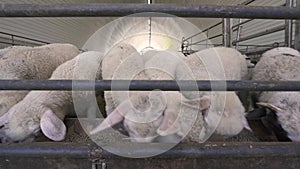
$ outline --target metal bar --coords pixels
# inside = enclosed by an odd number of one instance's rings
[[[186,144],[180,144],[168,151],[160,155],[152,157],[156,159],[191,158],[234,158],[263,157],[267,156],[272,157],[300,157],[300,143],[266,142],[236,143],[224,142],[220,142],[218,143]],[[83,144],[67,143],[35,142],[37,143],[15,144],[0,144],[0,157],[18,157],[22,156],[27,157],[53,157],[57,158],[61,157],[70,158],[89,158],[94,160],[98,158],[101,159],[122,158],[94,145],[92,146],[88,146]],[[115,152],[130,152],[135,154],[147,152],[153,154],[159,154],[161,151],[161,147],[165,146],[164,144],[148,143],[125,143],[123,144],[117,144],[107,145],[106,148],[109,147],[110,151]],[[135,150],[131,148],[135,146]]]
[[[18,44],[14,43],[14,44],[10,42],[4,42],[0,41],[1,44],[16,45],[21,45],[23,44]]]
[[[239,39],[239,41],[233,41],[232,44],[234,45],[238,42],[242,42],[247,40],[255,38],[266,35],[277,32],[284,30],[285,30],[285,25],[281,25],[283,26],[278,26],[267,30],[262,32],[260,32],[244,37]]]
[[[210,26],[202,31],[198,33],[187,38],[184,39],[186,40],[190,39],[200,34],[209,30],[222,24],[224,22],[220,21],[222,22],[219,22],[211,26]],[[255,1],[256,0],[248,0],[246,1],[242,3],[240,4],[242,5],[247,5]]]
[[[275,157],[277,156],[282,157],[300,157],[300,148],[299,143],[273,143],[269,142],[255,143],[224,143],[217,143],[190,144],[180,144],[163,154],[151,158],[165,159],[182,158],[229,158],[233,158],[266,157],[264,156]],[[147,152],[153,154],[158,154],[154,152],[161,152],[161,147],[166,145],[150,144],[146,145],[141,143],[135,143],[131,144],[113,145],[109,146],[110,151],[115,152],[130,152],[134,154],[143,153]],[[99,156],[106,158],[116,158],[116,156],[104,150]],[[134,146],[139,148],[132,149]]]
[[[202,42],[213,39],[223,36],[223,34],[220,34],[213,36],[206,39],[202,40],[189,44],[190,45],[188,46],[197,45]]]
[[[292,42],[293,30],[293,20],[286,20],[285,23],[285,46],[290,47],[292,46]],[[293,8],[293,0],[286,0],[286,6],[291,8],[292,6]]]
[[[249,19],[247,20],[246,20],[233,26],[232,28],[239,27],[239,26],[247,23],[254,20],[255,19]],[[232,30],[235,31],[237,29]]]
[[[64,157],[62,158],[85,158],[89,157],[90,149],[86,146],[78,144],[58,143],[52,144],[54,143],[40,142],[39,143],[9,144],[1,144],[0,147],[0,157],[3,156],[7,157],[10,156],[17,157],[21,156],[26,157],[42,157],[44,156],[58,158]]]
[[[247,0],[244,2],[240,4],[242,5],[248,5],[255,1],[256,0]]]
[[[218,18],[246,18],[269,19],[300,19],[300,9],[296,8],[277,7],[257,6],[246,6],[242,5],[234,6],[208,5],[187,5],[161,4],[125,4],[67,4],[42,5],[32,4],[1,4],[0,11],[0,17],[100,17],[98,16],[107,17],[117,17],[124,16],[136,13],[147,12],[153,12],[166,13],[182,17],[195,17]],[[164,15],[156,14],[156,16],[166,16]]]
[[[299,52],[300,50],[300,20],[296,20],[295,23],[295,36],[294,34],[295,38],[294,36],[295,42],[294,41],[295,46],[295,50],[296,48]],[[296,0],[296,6],[299,10],[300,8],[300,0]]]
[[[125,80],[114,80],[113,82],[110,80],[93,81],[85,80],[72,81],[72,80],[16,80],[0,80],[0,90],[70,90],[95,90],[99,91],[110,90],[121,90],[125,91],[130,90],[142,90],[146,91],[158,89],[166,91],[176,91],[180,90],[187,91],[193,91],[197,90],[204,91],[211,91],[212,89],[215,91],[250,91],[300,91],[300,81],[278,81],[274,82],[266,81],[226,81],[226,86],[224,86],[225,81],[183,81],[177,81],[165,80],[159,81],[135,80],[131,81]],[[195,88],[196,84],[199,85]]]
[[[232,31],[232,22],[231,18],[224,18],[223,21],[223,31],[222,29],[223,35],[223,45],[226,47],[231,47],[232,45],[231,41]]]
[[[0,34],[8,35],[14,37],[20,38],[32,41],[37,42],[48,44],[50,43],[48,42],[43,41],[30,38],[22,36],[12,34],[4,32],[0,32]],[[0,12],[1,14],[1,10]]]
[[[237,41],[241,38],[240,37],[242,26],[238,26],[237,28],[237,32],[235,33],[237,33],[236,37],[236,41]],[[235,49],[239,50],[238,49],[239,47],[239,43],[236,43]],[[239,20],[239,24],[242,22],[240,18]],[[233,32],[235,30],[232,30],[232,34]]]
[[[187,38],[184,39],[187,40],[188,40],[194,37],[207,31],[222,24],[222,22],[219,22],[215,24],[211,26],[210,26],[202,31],[198,33]]]

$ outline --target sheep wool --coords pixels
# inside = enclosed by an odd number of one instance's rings
[[[55,141],[60,141],[64,139],[66,132],[66,128],[63,122],[64,117],[71,111],[73,101],[72,99],[72,91],[30,91],[24,99],[12,107],[0,120],[2,128],[1,129],[2,142],[24,141],[33,138],[33,136],[41,130],[47,137]],[[100,71],[95,71],[95,66],[93,70],[87,69],[80,69],[80,72],[75,72],[77,64],[83,65],[100,65],[101,60],[103,55],[98,52],[85,52],[59,66],[53,73],[50,79],[52,80],[69,79],[83,77],[92,79],[96,77],[100,77]],[[74,75],[75,73],[79,73],[79,75]]]
[[[253,75],[252,80],[258,81],[262,80],[273,81],[296,81],[300,80],[300,57],[298,57],[297,52],[292,49],[288,48],[276,48],[271,50],[264,53],[260,60],[255,67],[253,71]],[[299,100],[300,96],[299,92],[261,92],[257,93],[258,101],[266,104],[263,105],[268,105],[267,107],[275,111],[278,118],[278,122],[287,133],[287,137],[294,141],[300,141],[300,108]]]
[[[4,54],[2,58],[0,58],[0,79],[23,80],[48,79],[56,68],[63,63],[73,58],[78,54],[79,54],[79,50],[73,45],[69,44],[51,44],[38,47],[15,47],[10,50]],[[4,115],[9,109],[11,107],[23,99],[29,91],[0,91],[0,116]]]

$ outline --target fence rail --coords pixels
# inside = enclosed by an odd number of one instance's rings
[[[164,80],[160,81],[136,80],[113,80],[115,81],[107,80],[99,80],[95,81],[85,80],[0,80],[0,90],[85,90],[89,91],[94,90],[98,91],[111,90],[139,90],[146,91],[159,89],[165,91],[176,91],[180,90],[187,91],[198,91],[196,90],[205,91],[270,91],[300,91],[300,81],[278,81],[274,82],[266,81],[203,81],[176,81]]]
[[[0,17],[113,17],[124,16],[136,13],[145,12],[153,12],[166,13],[182,17],[195,17],[218,18],[246,18],[269,19],[300,19],[300,8],[280,7],[244,6],[245,5],[232,6],[210,5],[184,5],[186,6],[170,4],[125,4],[72,4],[47,5],[25,4],[1,4],[0,11]]]

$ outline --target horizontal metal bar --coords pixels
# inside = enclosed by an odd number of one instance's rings
[[[232,28],[234,28],[247,23],[254,20],[255,19],[250,19],[246,20],[233,26]],[[238,29],[234,29],[233,31],[237,30]]]
[[[115,4],[60,4],[48,5],[26,4],[6,4],[2,3],[0,10],[0,17],[100,17],[117,17],[124,16],[136,13],[147,12],[153,12],[166,13],[182,17],[195,17],[218,18],[247,18],[270,19],[300,19],[300,9],[298,8],[281,7],[259,6],[249,6],[239,5],[235,6],[201,5],[185,5],[163,4]],[[166,16],[157,14],[157,16]]]
[[[190,45],[190,46],[199,44],[199,43],[209,40],[217,38],[223,36],[223,34],[220,34],[213,36],[206,39],[201,40],[193,43],[188,45]]]
[[[300,143],[286,143],[264,142],[238,143],[220,142],[218,143],[186,144],[180,144],[163,154],[151,158],[162,159],[187,158],[232,158],[267,157],[289,157],[300,158]],[[18,157],[22,156],[27,157],[51,157],[80,158],[103,159],[118,158],[122,158],[104,150],[101,148],[94,145],[92,146],[88,146],[84,144],[72,143],[64,143],[54,142],[43,143],[35,142],[37,143],[17,144],[0,144],[0,157],[11,157],[9,156]],[[126,143],[122,144],[118,144],[106,145],[105,147],[110,149],[113,152],[130,152],[134,154],[146,154],[144,153],[159,154],[161,151],[161,147],[165,146],[164,144],[150,143]]]
[[[137,90],[146,91],[158,89],[165,91],[176,91],[180,90],[185,91],[193,91],[197,90],[204,91],[211,91],[212,89],[215,91],[268,91],[300,91],[300,81],[278,81],[274,82],[266,81],[226,81],[226,86],[224,86],[224,81],[177,81],[165,80],[159,81],[135,80],[131,81],[125,80],[114,80],[113,82],[109,80],[94,81],[82,80],[75,81],[69,80],[50,80],[46,81],[40,80],[0,80],[0,90],[88,90],[86,91],[93,90],[101,91],[108,90],[118,90],[122,91],[131,90]],[[196,84],[199,86],[195,88]]]
[[[267,30],[265,31],[256,33],[245,37],[241,38],[237,41],[233,41],[232,44],[234,45],[239,42],[241,42],[252,39],[262,36],[277,32],[284,30],[285,30],[285,25],[281,25],[283,26],[278,26]]]
[[[43,43],[48,44],[50,43],[48,42],[43,41],[30,38],[22,36],[12,34],[4,32],[0,32],[0,34],[2,34],[15,37],[28,40],[35,42]]]
[[[192,38],[205,32],[209,30],[222,24],[222,22],[219,22],[207,28],[196,34],[184,39],[184,40],[188,40]]]
[[[273,49],[273,47],[270,48],[258,49],[246,51],[245,52],[241,52],[242,54],[249,55],[256,55],[261,54],[269,50]]]
[[[224,143],[214,143],[192,144],[180,144],[163,154],[153,157],[154,158],[161,158],[165,159],[172,158],[203,158],[233,158],[266,157],[264,156],[274,157],[279,156],[283,158],[286,157],[300,157],[300,150],[299,143],[268,143],[264,142],[260,143]],[[147,144],[147,145],[135,143],[135,144],[112,145],[108,148],[113,152],[130,152],[134,154],[143,153],[148,152],[146,153],[156,154],[161,152],[161,147],[155,144]],[[107,158],[116,158],[116,156],[108,152],[103,151],[100,156]],[[132,147],[134,146],[139,147],[133,151]],[[165,145],[161,145],[162,147]]]
[[[247,0],[244,2],[240,4],[242,5],[248,5],[255,1],[256,0]]]
[[[220,21],[222,22],[219,22],[211,26],[210,26],[207,28],[196,34],[184,39],[184,40],[188,40],[194,37],[207,31],[222,24],[224,22]],[[256,0],[248,0],[244,2],[239,5],[247,5],[255,1]],[[235,27],[234,25],[233,27]]]
[[[20,144],[22,143],[16,144],[0,144],[0,157],[2,156],[9,157],[7,156],[21,157],[19,156],[28,157],[43,157],[43,156],[59,158],[88,158],[89,156],[89,148],[86,146],[81,144],[57,143],[40,143],[36,142],[38,143],[24,144],[26,143]]]
[[[21,44],[14,43],[10,42],[4,42],[0,41],[1,44],[14,45],[20,46]]]

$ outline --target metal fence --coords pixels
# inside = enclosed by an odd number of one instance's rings
[[[183,168],[197,168],[201,167],[210,168],[246,168],[300,168],[299,157],[300,157],[299,144],[295,143],[212,143],[208,143],[193,145],[181,145],[157,157],[146,159],[132,159],[117,157],[95,145],[58,143],[32,143],[30,144],[4,144],[0,145],[0,155],[1,165],[5,168],[42,168],[54,166],[58,168],[139,168],[143,166],[146,168],[172,168],[176,167]],[[71,17],[122,16],[139,12],[162,12],[184,17],[211,17],[234,18],[289,19],[300,19],[300,9],[296,8],[276,7],[221,6],[184,6],[163,4],[157,5],[118,4],[108,5],[99,4],[87,5],[15,5],[3,4],[0,8],[0,17]],[[72,90],[72,81],[68,80],[50,81],[51,80],[37,81],[0,80],[0,90]],[[277,91],[300,91],[300,81],[288,82],[261,82],[239,81],[227,81],[227,90],[252,90],[256,91],[260,90]],[[129,90],[151,90],[155,89],[170,90],[179,90],[178,84],[184,85],[188,89],[191,82],[185,81],[178,83],[174,81],[132,81]],[[216,81],[197,81],[199,90],[211,90],[211,84],[217,86],[224,83]],[[96,81],[95,86],[96,90],[110,90],[111,81]],[[90,81],[81,81],[79,84],[82,90],[88,90],[92,87]],[[115,145],[111,148],[126,150],[127,145],[119,146]],[[118,90],[127,90],[120,87]],[[141,152],[146,151],[141,148]],[[153,148],[153,153],[157,150]]]

